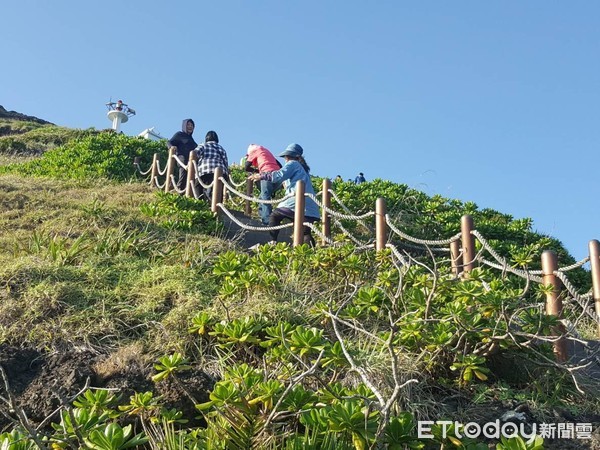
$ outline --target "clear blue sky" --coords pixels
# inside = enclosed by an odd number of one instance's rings
[[[21,0],[4,2],[1,9],[2,24],[0,86],[0,104],[8,109],[43,118],[59,125],[77,128],[110,128],[104,103],[121,98],[138,112],[121,130],[132,136],[151,126],[169,138],[187,116],[195,119],[198,142],[209,128],[217,131],[232,161],[241,159],[249,143],[259,143],[277,152],[293,141],[301,144],[314,175],[353,178],[361,170],[368,179],[384,178],[427,192],[468,201],[522,218],[531,216],[536,230],[560,239],[578,260],[586,256],[588,241],[600,237],[599,177],[600,159],[600,4],[597,0],[565,1],[532,0],[524,1],[315,1],[139,1],[109,2]]]

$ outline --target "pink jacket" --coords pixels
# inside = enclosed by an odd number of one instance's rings
[[[260,172],[270,172],[275,171],[280,169],[281,165],[277,161],[272,153],[266,148],[262,146],[256,144],[252,144],[248,147],[247,156],[247,161],[251,163],[255,167],[257,167]]]

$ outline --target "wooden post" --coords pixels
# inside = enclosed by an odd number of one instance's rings
[[[170,190],[171,185],[171,177],[173,173],[174,157],[174,149],[177,147],[170,147],[169,150],[169,154],[167,164],[166,172],[165,191],[167,194],[171,189]]]
[[[461,244],[459,240],[454,241],[450,243],[451,267],[453,275],[458,275],[461,271],[463,264],[463,260],[460,251]]]
[[[593,290],[593,297],[595,301],[595,310],[597,317],[600,317],[600,242],[597,240],[591,240],[589,243],[589,247],[590,269],[592,278]],[[598,335],[600,338],[600,322],[598,325]]]
[[[562,299],[560,295],[561,291],[561,282],[553,273],[558,270],[557,256],[555,252],[548,250],[543,252],[541,257],[543,278],[544,285],[552,285],[553,291],[546,294],[546,314],[555,316],[562,320]],[[565,362],[568,357],[565,338],[561,337],[554,342],[554,351],[555,357],[558,362]],[[560,335],[564,334],[564,326],[561,324],[553,329],[552,333],[556,335]]]
[[[476,267],[475,260],[476,251],[475,250],[475,239],[471,232],[474,227],[473,220],[470,215],[463,215],[461,219],[461,234],[462,248],[463,252],[462,257],[463,268],[464,272],[469,272]]]
[[[217,167],[214,172],[213,184],[212,189],[212,198],[211,211],[215,214],[217,214],[219,209],[217,205],[222,202],[223,190],[223,185],[220,179],[223,174],[223,170],[221,167]]]
[[[151,172],[150,185],[154,186],[156,182],[158,175],[158,153],[154,153],[153,155],[152,168]]]
[[[254,189],[254,181],[248,178],[246,181],[246,195],[250,197],[254,196],[253,195]],[[246,199],[245,202],[245,207],[244,211],[246,216],[251,216],[252,212],[252,205],[250,200]]]
[[[303,244],[304,240],[304,230],[305,208],[305,183],[299,179],[296,183],[295,202],[295,210],[293,234],[293,247]]]
[[[139,156],[135,156],[134,159],[133,165],[138,169],[139,169],[140,158]]]
[[[193,163],[197,160],[196,151],[191,151],[189,157],[187,169],[187,174],[186,189],[185,193],[186,197],[194,197],[193,185],[196,181],[195,167]]]
[[[331,187],[331,180],[324,178],[322,185],[322,202],[323,206],[322,215],[322,230],[324,237],[322,240],[322,245],[325,246],[329,244],[325,238],[331,238],[331,217],[325,208],[331,208],[331,195],[330,191]]]
[[[386,203],[384,198],[378,198],[376,201],[375,222],[376,230],[376,250],[378,251],[382,250],[386,248],[387,240]]]

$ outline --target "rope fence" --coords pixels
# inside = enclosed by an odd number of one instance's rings
[[[374,249],[378,251],[388,249],[401,267],[415,263],[419,264],[408,251],[401,252],[397,246],[404,246],[416,252],[449,252],[453,275],[467,280],[470,274],[478,265],[501,271],[503,276],[509,273],[525,280],[528,287],[531,282],[554,287],[551,292],[546,288],[546,312],[562,319],[563,301],[572,301],[590,318],[597,324],[600,337],[600,243],[596,240],[589,242],[589,257],[563,268],[558,268],[556,254],[549,250],[543,252],[541,260],[542,270],[531,270],[515,267],[495,250],[490,244],[475,228],[472,217],[467,214],[461,218],[461,231],[447,239],[433,240],[416,238],[404,232],[393,223],[386,210],[385,199],[377,198],[375,210],[358,215],[353,213],[331,188],[331,180],[324,179],[320,196],[305,193],[304,182],[297,182],[295,193],[275,200],[260,199],[254,196],[254,182],[247,179],[237,183],[223,175],[223,168],[216,168],[211,184],[203,183],[199,175],[195,154],[191,153],[187,166],[170,150],[166,167],[161,170],[157,154],[154,155],[151,167],[143,172],[138,159],[133,163],[142,176],[150,176],[149,184],[167,192],[174,192],[199,199],[203,194],[198,187],[211,194],[211,210],[216,216],[221,212],[243,230],[261,232],[292,228],[293,246],[303,244],[304,227],[310,228],[325,246],[345,245],[344,238],[350,240],[358,251]],[[295,196],[295,217],[292,223],[275,226],[252,226],[237,218],[225,203],[237,198],[244,201],[244,215],[251,216],[253,204],[275,204]],[[566,276],[566,272],[579,268],[590,262],[593,288],[591,293],[579,293]],[[322,213],[321,226],[304,220],[305,201],[308,196],[320,207]],[[554,342],[556,359],[563,362],[567,356],[564,338],[559,338]],[[366,241],[363,234],[360,238],[342,224],[342,220],[355,222],[368,234]],[[175,166],[187,170],[186,186],[179,189],[174,174]],[[331,235],[331,221],[341,233],[342,240],[335,240]],[[559,336],[565,336],[566,330],[561,328],[553,331]],[[332,208],[332,198],[343,211],[337,211]],[[374,216],[374,227],[365,221]],[[476,240],[480,245],[480,250],[476,250]],[[165,176],[162,184],[157,178]],[[492,260],[486,259],[485,254],[491,255]],[[245,185],[245,193],[238,189]]]

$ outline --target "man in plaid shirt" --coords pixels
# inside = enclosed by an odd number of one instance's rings
[[[198,175],[204,185],[212,184],[214,179],[214,172],[217,167],[221,167],[223,171],[223,175],[225,179],[229,180],[229,167],[227,154],[225,150],[219,143],[218,134],[214,131],[209,131],[206,135],[204,143],[198,145],[194,151],[196,152],[198,164]],[[212,187],[205,188],[205,195],[210,200],[212,196]]]

